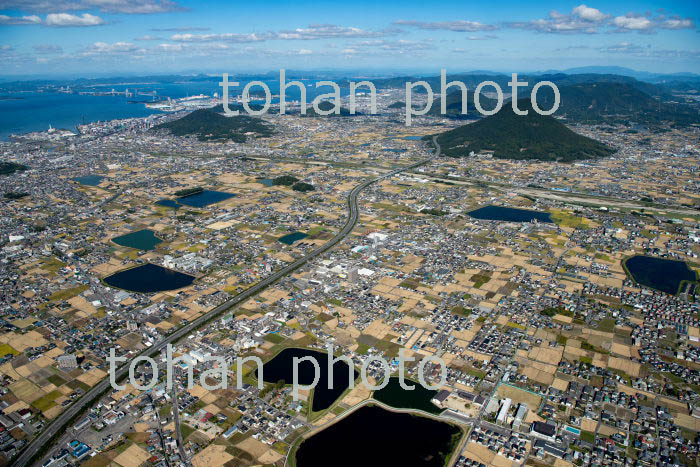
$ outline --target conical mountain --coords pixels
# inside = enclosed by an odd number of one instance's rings
[[[523,116],[515,114],[510,102],[505,103],[499,112],[473,123],[464,125],[438,135],[438,140],[443,154],[450,157],[462,157],[469,156],[471,152],[478,153],[491,152],[495,158],[522,160],[531,159],[535,160],[568,162],[577,160],[603,157],[613,154],[615,150],[600,142],[576,133],[552,116],[541,115],[534,111],[528,99],[518,100],[518,109],[528,110],[528,114]]]

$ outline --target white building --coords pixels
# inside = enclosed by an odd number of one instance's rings
[[[499,410],[497,417],[497,422],[504,423],[505,423],[506,420],[508,416],[508,412],[512,404],[512,400],[509,398],[505,398],[507,399],[504,399]]]

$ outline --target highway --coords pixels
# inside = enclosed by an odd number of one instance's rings
[[[297,270],[311,260],[321,255],[339,243],[353,230],[359,219],[359,209],[357,203],[357,199],[360,192],[372,184],[405,171],[411,170],[427,163],[440,154],[440,147],[434,136],[435,152],[431,157],[410,165],[397,168],[382,175],[364,182],[353,188],[347,197],[348,217],[344,226],[332,239],[309,253],[270,275],[244,291],[180,328],[157,343],[138,354],[118,368],[115,373],[117,382],[128,375],[128,369],[131,361],[137,357],[144,356],[152,357],[158,354],[169,344],[173,344],[223,313],[261,292],[275,282]],[[21,454],[14,460],[13,465],[23,467],[31,464],[34,459],[56,435],[65,431],[73,419],[92,404],[101,395],[109,389],[109,375],[93,387],[54,420],[48,424],[44,431],[25,447]]]

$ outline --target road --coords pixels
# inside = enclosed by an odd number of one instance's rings
[[[490,188],[501,190],[513,191],[523,195],[541,198],[545,198],[565,203],[577,204],[583,206],[600,206],[649,211],[662,211],[687,216],[699,216],[699,210],[675,204],[650,203],[604,195],[596,195],[574,191],[564,192],[555,188],[537,187],[528,187],[504,181],[487,181],[477,177],[456,177],[448,176],[438,173],[420,173],[421,177],[436,181],[448,182],[457,185],[467,185],[480,184]],[[289,157],[265,157],[259,156],[253,158],[262,161],[279,161],[313,165],[326,165],[360,169],[381,168],[381,166],[365,163],[355,163],[341,162],[329,159],[304,159]]]
[[[373,184],[402,172],[414,169],[429,162],[440,154],[440,147],[434,136],[435,152],[431,157],[410,165],[397,168],[375,178],[366,181],[354,187],[347,197],[348,217],[344,226],[332,239],[304,256],[298,259],[237,295],[172,333],[157,343],[134,356],[131,361],[137,357],[144,356],[152,357],[158,354],[168,345],[176,342],[228,310],[248,300],[279,280],[297,270],[311,260],[321,255],[339,243],[353,230],[359,219],[359,209],[357,203],[357,198],[361,191]],[[67,429],[70,422],[99,397],[109,389],[109,377],[108,376],[92,388],[49,424],[41,434],[30,443],[15,460],[13,466],[20,467],[29,465],[56,435]],[[116,381],[123,379],[128,374],[129,360],[115,371]]]
[[[164,456],[164,460],[166,467],[170,467],[170,461],[168,460],[167,449],[165,443],[165,438],[163,434],[163,426],[160,415],[159,410],[155,410],[155,413],[157,425],[157,433],[160,441],[160,445]],[[153,402],[153,398],[149,395],[150,402]]]
[[[184,447],[182,436],[181,427],[179,417],[179,411],[177,391],[177,382],[173,382],[171,396],[172,394],[172,411],[174,418],[174,422],[176,430],[176,441],[182,464],[183,463],[186,465],[190,465],[187,456],[185,452]]]

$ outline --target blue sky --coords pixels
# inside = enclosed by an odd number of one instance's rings
[[[627,67],[652,72],[700,72],[700,1],[657,2],[643,1],[556,2],[490,2],[444,1],[427,8],[425,2],[354,2],[328,3],[305,1],[240,2],[234,1],[215,2],[166,0],[0,0],[0,74],[37,75],[78,74],[88,76],[107,73],[227,72],[232,73],[286,69],[439,72],[440,67],[452,72],[484,69],[507,72],[537,71],[594,65]]]

